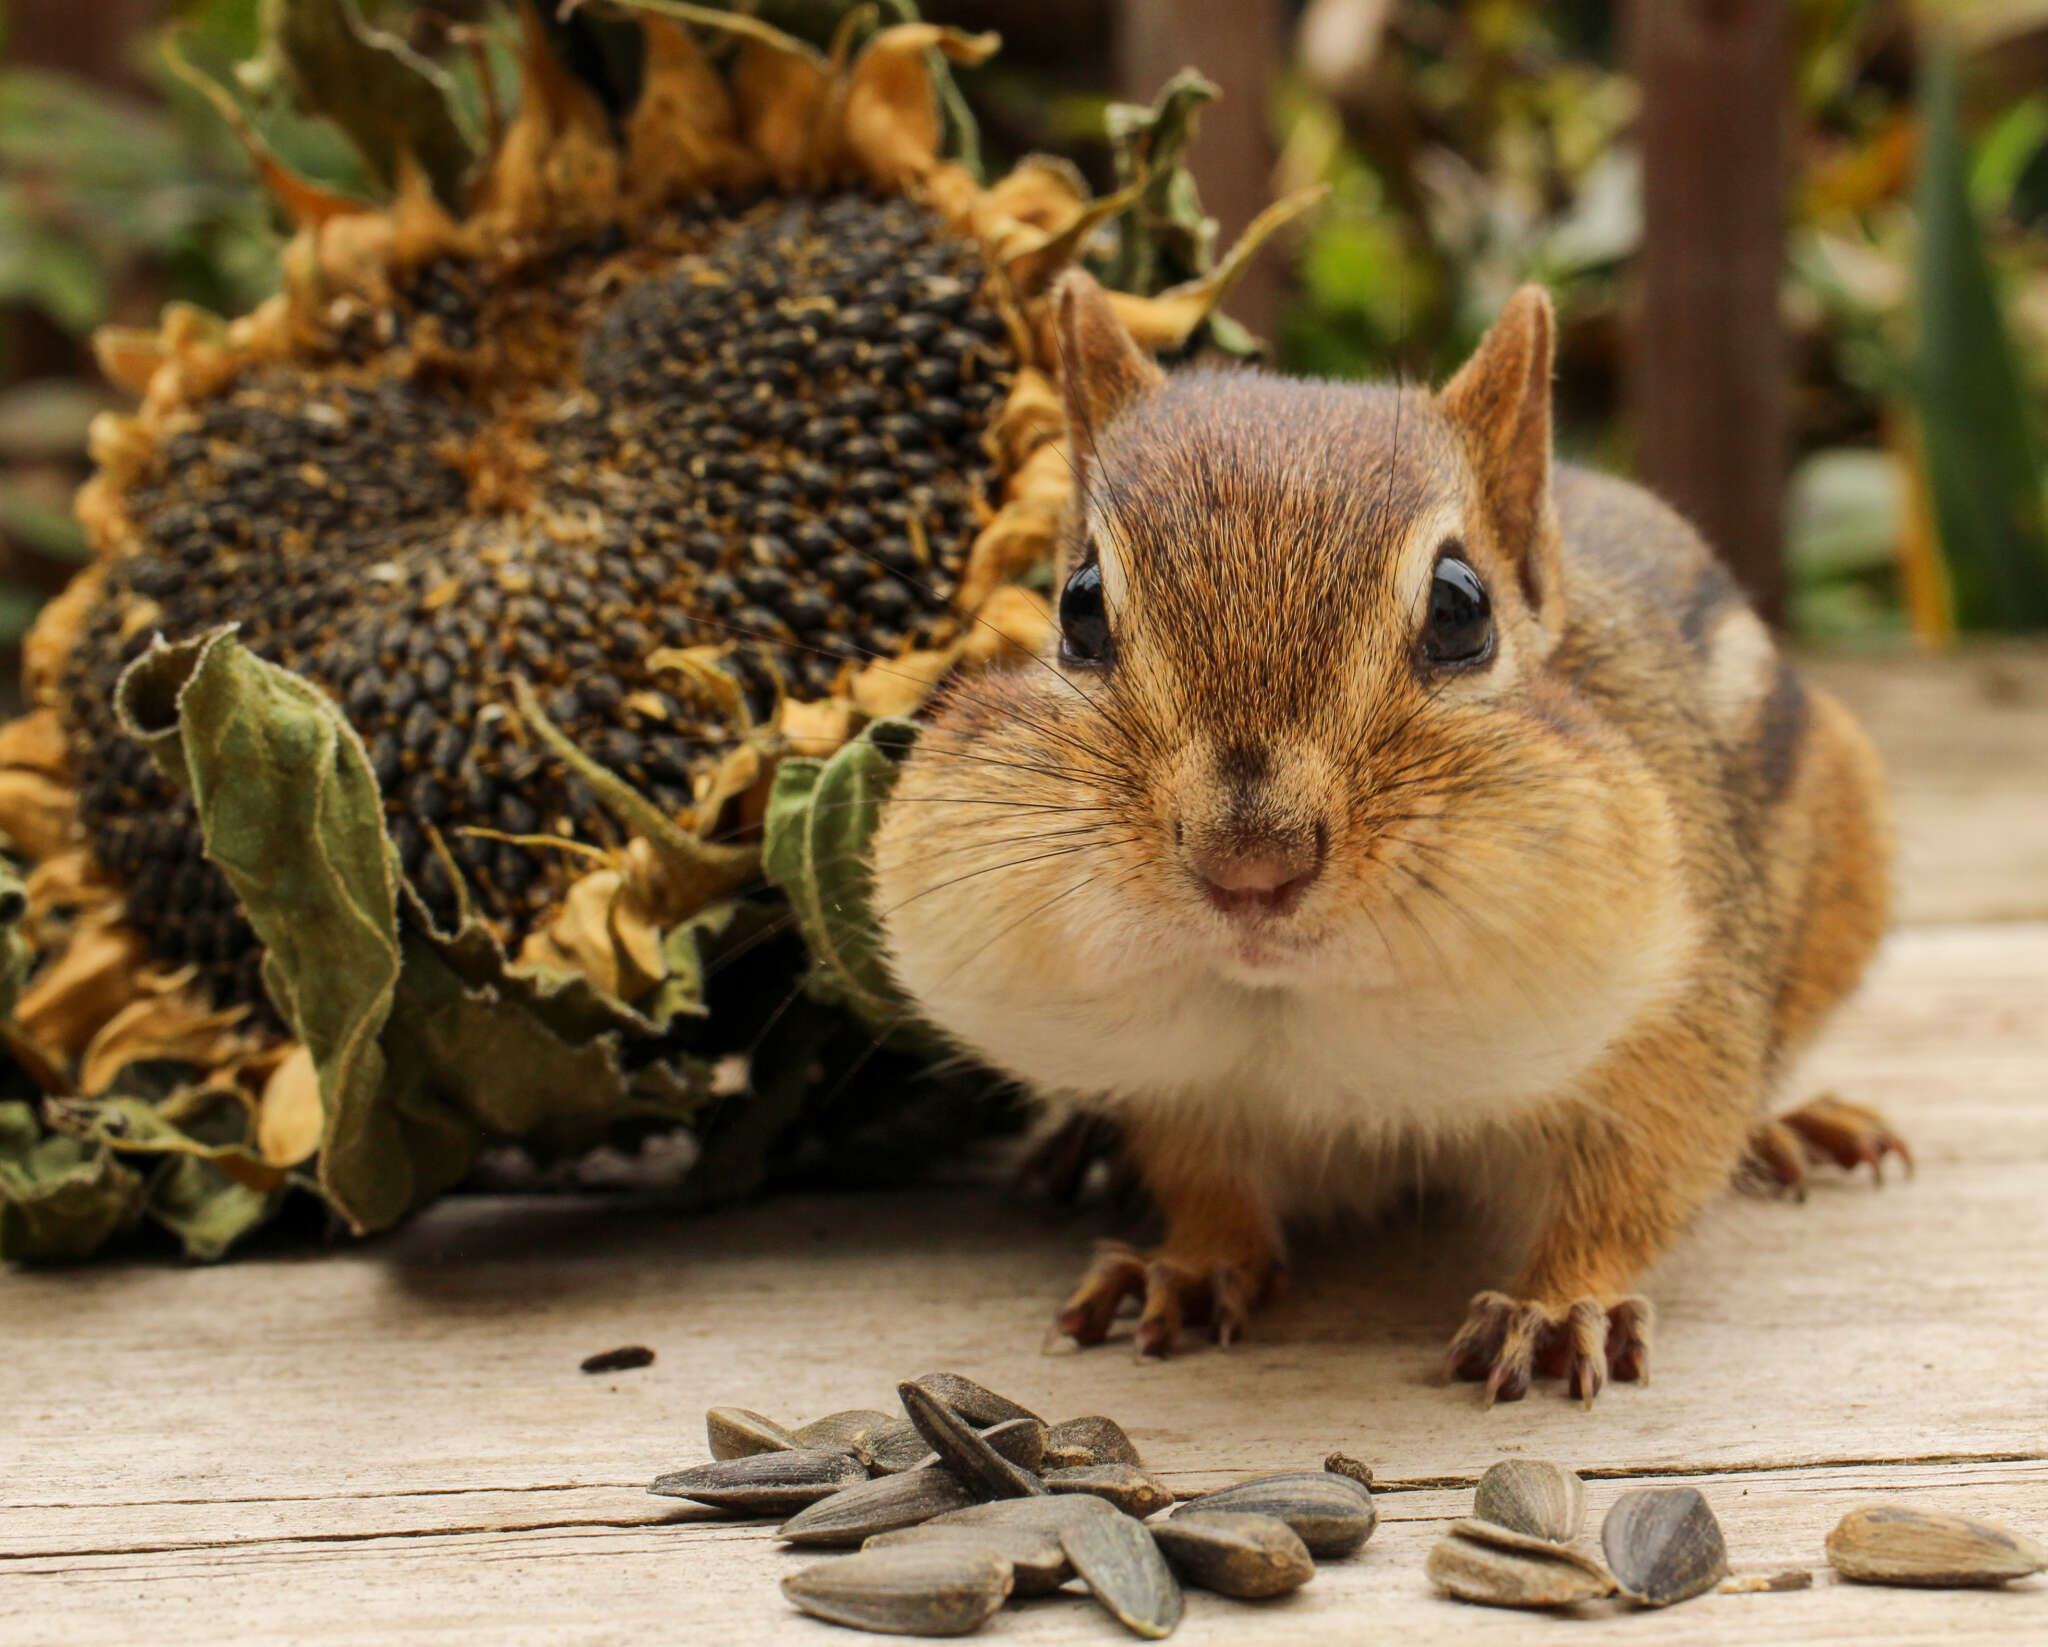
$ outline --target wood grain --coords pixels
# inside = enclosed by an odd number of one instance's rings
[[[1709,1493],[1741,1568],[1818,1567],[1825,1530],[1853,1504],[1896,1494],[2048,1531],[2048,1394],[2037,1325],[2048,1313],[2048,923],[1910,929],[1892,939],[1868,988],[1820,1047],[1804,1080],[1883,1104],[1916,1147],[1912,1181],[1824,1180],[1802,1204],[1729,1196],[1655,1279],[1662,1314],[1654,1384],[1611,1389],[1590,1415],[1550,1391],[1487,1414],[1436,1369],[1465,1294],[1491,1278],[1486,1251],[1450,1212],[1326,1235],[1303,1251],[1294,1292],[1248,1345],[1141,1368],[1121,1349],[1039,1356],[1042,1324],[1100,1226],[971,1187],[884,1198],[801,1198],[694,1220],[626,1202],[447,1201],[390,1239],[333,1254],[266,1258],[206,1269],[143,1263],[0,1276],[8,1396],[0,1446],[0,1642],[417,1641],[453,1631],[498,1642],[827,1641],[774,1592],[791,1561],[766,1536],[645,1495],[654,1473],[703,1457],[702,1409],[739,1401],[791,1420],[886,1399],[895,1379],[944,1366],[967,1372],[1055,1417],[1104,1410],[1124,1420],[1153,1466],[1182,1493],[1344,1447],[1380,1472],[1386,1525],[1359,1562],[1329,1566],[1294,1602],[1255,1609],[1196,1597],[1179,1640],[1257,1644],[1404,1630],[1485,1643],[1524,1640],[1545,1623],[1434,1598],[1420,1576],[1426,1545],[1499,1455],[1554,1456],[1593,1473],[1596,1514],[1622,1485],[1684,1478]],[[1616,1616],[1600,1628],[1660,1643],[2048,1638],[2048,1597],[2037,1580],[2004,1594],[1925,1596],[1823,1584],[1805,1594],[1711,1597],[1664,1616]],[[1046,1642],[1117,1640],[1109,1621],[1070,1598],[999,1615],[992,1636]],[[576,1370],[582,1356],[625,1342],[657,1349],[653,1368],[594,1378]]]

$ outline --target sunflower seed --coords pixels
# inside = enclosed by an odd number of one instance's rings
[[[1024,1598],[1052,1593],[1074,1575],[1055,1528],[993,1523],[976,1526],[927,1523],[874,1535],[864,1542],[863,1550],[885,1549],[928,1540],[952,1540],[996,1551],[1011,1563],[1014,1595]]]
[[[873,1431],[892,1422],[890,1415],[876,1410],[854,1409],[829,1414],[804,1425],[792,1432],[794,1445],[808,1447],[839,1447],[853,1450]]]
[[[1052,1493],[1087,1493],[1103,1498],[1125,1513],[1141,1520],[1173,1505],[1174,1495],[1153,1477],[1128,1464],[1109,1464],[1048,1470],[1042,1477],[1044,1486]]]
[[[1137,1450],[1124,1430],[1111,1419],[1098,1415],[1089,1415],[1062,1421],[1051,1427],[1046,1444],[1045,1463],[1048,1468],[1065,1468],[1118,1463],[1138,1467],[1143,1463]]]
[[[987,1501],[945,1513],[929,1523],[936,1526],[983,1526],[998,1525],[1056,1529],[1069,1523],[1121,1515],[1108,1501],[1091,1495],[1072,1494]]]
[[[1034,1418],[1018,1418],[993,1425],[980,1431],[981,1439],[1002,1458],[1026,1472],[1036,1473],[1043,1465],[1047,1429],[1043,1422]]]
[[[1567,1543],[1577,1536],[1584,1522],[1586,1503],[1585,1485],[1578,1475],[1554,1463],[1532,1460],[1504,1460],[1491,1466],[1482,1477],[1475,1495],[1474,1516],[1533,1536]]]
[[[920,1384],[906,1382],[897,1391],[914,1426],[961,1482],[983,1497],[1022,1497],[1043,1494],[1047,1488],[1035,1477],[1001,1455],[970,1423],[944,1400]],[[1042,1426],[1038,1446],[1042,1454]]]
[[[816,1563],[782,1579],[782,1592],[798,1609],[829,1622],[877,1632],[927,1636],[965,1635],[977,1628],[998,1610],[1013,1588],[1010,1563],[997,1551],[984,1547],[942,1541],[867,1552]]]
[[[940,1466],[855,1482],[810,1504],[778,1529],[777,1536],[788,1543],[806,1546],[857,1546],[871,1535],[914,1525],[973,1503],[975,1497],[951,1472]]]
[[[863,1481],[866,1474],[856,1459],[842,1450],[801,1449],[758,1454],[704,1464],[659,1477],[648,1489],[653,1494],[685,1498],[742,1514],[760,1516],[785,1515],[834,1496],[850,1484]]]
[[[1847,1579],[1864,1583],[1933,1588],[1990,1587],[2029,1576],[2048,1566],[2048,1552],[2035,1540],[1988,1520],[1892,1505],[1876,1505],[1853,1510],[1831,1531],[1826,1545],[1830,1564]]]
[[[1323,1467],[1325,1472],[1349,1479],[1368,1489],[1373,1485],[1374,1477],[1370,1466],[1359,1460],[1337,1450],[1326,1456]]]
[[[1062,1522],[1058,1531],[1064,1552],[1099,1604],[1137,1635],[1151,1639],[1164,1638],[1178,1625],[1185,1607],[1182,1593],[1149,1530],[1142,1523],[1122,1514],[1082,1516]]]
[[[1028,1418],[1045,1422],[1027,1408],[958,1374],[937,1371],[920,1376],[910,1382],[942,1401],[975,1428],[982,1429],[1017,1419]]]
[[[1287,1523],[1319,1560],[1351,1555],[1369,1539],[1377,1525],[1377,1509],[1368,1490],[1355,1480],[1326,1472],[1289,1472],[1249,1480],[1192,1499],[1174,1512],[1176,1520],[1183,1515],[1219,1510],[1271,1515]]]
[[[1181,1580],[1223,1595],[1255,1599],[1279,1595],[1297,1589],[1314,1575],[1314,1563],[1302,1539],[1282,1521],[1266,1515],[1214,1511],[1171,1519],[1151,1528],[1155,1542]]]
[[[892,1474],[913,1468],[934,1457],[930,1444],[907,1418],[890,1421],[873,1429],[852,1448],[855,1454],[874,1474]]]
[[[787,1429],[759,1413],[735,1407],[714,1407],[705,1413],[707,1439],[714,1460],[727,1460],[798,1448],[800,1444]]]
[[[1572,1548],[1473,1518],[1457,1521],[1431,1551],[1424,1569],[1429,1580],[1457,1599],[1489,1605],[1523,1608],[1563,1606],[1613,1595],[1616,1581],[1596,1562]]]
[[[1695,1488],[1634,1489],[1621,1495],[1609,1510],[1602,1525],[1601,1542],[1608,1565],[1623,1592],[1643,1605],[1666,1606],[1702,1594],[1729,1573],[1725,1540],[1710,1507]]]

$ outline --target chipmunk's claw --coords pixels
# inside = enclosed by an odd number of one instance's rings
[[[1489,1291],[1475,1295],[1466,1321],[1452,1341],[1447,1358],[1447,1376],[1484,1383],[1484,1405],[1523,1399],[1537,1377],[1563,1377],[1568,1394],[1589,1409],[1609,1377],[1622,1381],[1647,1381],[1650,1309],[1646,1299],[1627,1297],[1609,1306],[1588,1297],[1560,1307]]]
[[[1163,1251],[1147,1255],[1120,1243],[1105,1243],[1082,1281],[1059,1312],[1050,1339],[1064,1336],[1085,1347],[1103,1342],[1124,1300],[1137,1297],[1141,1307],[1132,1342],[1138,1360],[1162,1359],[1173,1352],[1186,1325],[1207,1324],[1218,1343],[1226,1347],[1244,1336],[1258,1292],[1242,1266],[1226,1262],[1191,1267]]]
[[[1829,1094],[1761,1125],[1753,1131],[1739,1177],[1746,1186],[1789,1193],[1803,1201],[1811,1164],[1829,1161],[1846,1172],[1868,1164],[1877,1183],[1883,1184],[1885,1159],[1896,1154],[1910,1178],[1915,1167],[1909,1148],[1876,1111]]]

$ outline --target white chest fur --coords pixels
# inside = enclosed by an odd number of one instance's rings
[[[1694,933],[1680,900],[1648,898],[1642,907],[1670,912],[1663,921],[1583,921],[1545,955],[1542,933],[1519,934],[1520,964],[1508,964],[1494,946],[1444,951],[1387,970],[1334,964],[1288,986],[1252,987],[1115,921],[1069,930],[1060,966],[1030,969],[1031,987],[988,988],[1004,967],[902,968],[936,1022],[984,1058],[1037,1088],[1115,1112],[1166,1115],[1257,1186],[1279,1214],[1354,1209],[1374,1193],[1369,1181],[1408,1176],[1426,1159],[1454,1167],[1463,1146],[1538,1104],[1571,1097],[1633,1023],[1657,1008],[1686,974]]]

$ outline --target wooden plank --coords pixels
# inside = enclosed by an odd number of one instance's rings
[[[1779,0],[1637,0],[1629,9],[1631,54],[1641,88],[1644,224],[1636,266],[1639,299],[1630,341],[1629,410],[1643,477],[1702,530],[1770,619],[1782,617],[1784,590],[1781,544],[1788,419],[1787,365],[1779,309],[1792,94],[1791,9]]]
[[[786,1608],[776,1582],[808,1559],[777,1548],[764,1528],[726,1526],[622,1528],[585,1525],[479,1533],[463,1530],[406,1536],[0,1562],[10,1604],[0,1642],[246,1642],[422,1640],[451,1631],[501,1644],[663,1641],[821,1642],[833,1639]],[[2048,1628],[2048,1593],[2038,1579],[2002,1592],[1918,1593],[1837,1584],[1822,1562],[1825,1532],[1848,1506],[1880,1499],[1995,1513],[2024,1526],[2048,1525],[2048,1467],[2036,1462],[1953,1472],[1918,1466],[1690,1478],[1717,1508],[1738,1572],[1816,1571],[1816,1588],[1802,1593],[1707,1597],[1662,1614],[1610,1605],[1585,1610],[1610,1635],[1665,1644],[2031,1640]],[[1382,1493],[1382,1527],[1357,1559],[1325,1564],[1306,1589],[1281,1603],[1251,1606],[1193,1593],[1180,1641],[1256,1645],[1417,1632],[1420,1639],[1512,1644],[1557,1627],[1554,1620],[1459,1605],[1432,1594],[1421,1571],[1429,1546],[1470,1503],[1469,1488]],[[1126,1640],[1091,1604],[1072,1592],[1003,1612],[983,1633],[994,1639],[1054,1643]],[[1592,1525],[1620,1490],[1637,1482],[1594,1481],[1590,1493]]]
[[[9,1441],[0,1492],[0,1641],[409,1640],[456,1628],[508,1642],[824,1638],[783,1612],[773,1581],[793,1563],[763,1536],[645,1496],[653,1473],[703,1456],[702,1408],[738,1400],[793,1418],[886,1398],[896,1377],[954,1365],[1055,1416],[1103,1410],[1124,1418],[1155,1467],[1181,1492],[1345,1447],[1381,1471],[1388,1524],[1363,1562],[1329,1568],[1295,1603],[1251,1611],[1198,1600],[1184,1639],[1276,1643],[1357,1623],[1513,1641],[1532,1623],[1434,1600],[1419,1575],[1426,1544],[1486,1463],[1507,1452],[1561,1457],[1597,1474],[1596,1508],[1625,1481],[1688,1478],[1708,1487],[1744,1566],[1813,1565],[1827,1525],[1879,1489],[2048,1528],[2048,1390],[2034,1326],[2047,1311],[2048,925],[1902,932],[1805,1077],[1888,1105],[1917,1148],[1921,1172],[1910,1184],[1822,1183],[1803,1205],[1730,1197],[1663,1270],[1656,1383],[1611,1390],[1590,1415],[1550,1392],[1487,1414],[1435,1370],[1465,1293],[1490,1275],[1470,1229],[1440,1219],[1330,1237],[1303,1250],[1294,1294],[1246,1346],[1140,1367],[1116,1349],[1041,1357],[1037,1335],[1096,1227],[958,1189],[884,1198],[799,1198],[695,1220],[627,1204],[448,1200],[392,1238],[341,1253],[192,1268],[146,1263],[0,1276],[9,1347]],[[2048,1627],[2038,1583],[2008,1596],[1914,1597],[1826,1586],[1806,1596],[1715,1597],[1656,1621],[1622,1617],[1607,1626],[1670,1641],[1977,1638]],[[1060,1601],[999,1619],[995,1633],[1048,1642],[1111,1639],[1085,1606]],[[577,1360],[624,1341],[652,1344],[661,1359],[643,1372],[588,1378]]]
[[[1977,645],[1953,656],[1839,654],[1802,660],[1804,671],[1843,698],[1861,718],[1885,757],[1899,828],[1899,918],[1910,921],[2048,920],[2048,683],[2048,647],[2035,643]]]

